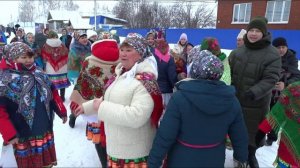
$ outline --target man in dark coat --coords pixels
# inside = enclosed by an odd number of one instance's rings
[[[293,50],[288,48],[288,45],[286,39],[282,37],[277,37],[279,38],[274,39],[272,43],[273,46],[276,47],[281,57],[281,62],[282,64],[280,77],[279,82],[276,83],[275,87],[272,92],[272,96],[271,101],[270,108],[274,107],[273,106],[277,101],[280,95],[282,90],[292,83],[300,80],[300,72],[298,68],[298,60],[296,56],[296,52]],[[277,140],[277,135],[272,131],[268,134],[267,138],[266,143],[267,146],[271,146],[273,142]]]
[[[247,128],[248,128],[249,144],[248,149],[249,151],[248,160],[250,168],[259,167],[255,154],[257,147],[255,141],[255,137],[258,130],[259,123],[264,119],[265,115],[269,110],[269,107],[272,94],[271,92],[279,78],[281,67],[281,62],[279,54],[275,47],[271,46],[271,36],[267,29],[267,19],[262,17],[253,18],[247,27],[247,33],[244,37],[244,46],[239,47],[230,54],[229,61],[231,72],[232,84],[237,90],[236,94],[241,104]]]

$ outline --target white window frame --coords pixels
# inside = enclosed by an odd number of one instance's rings
[[[279,2],[278,0],[271,0],[273,1],[268,1],[267,4],[265,16],[268,20],[268,23],[273,24],[271,23],[276,24],[284,24],[288,23],[290,15],[291,9],[291,3],[290,6],[288,17],[286,21],[283,20],[283,18],[285,11],[286,2],[292,3],[291,2],[291,0],[281,0],[280,2],[284,2],[283,3],[280,16],[280,20],[278,21],[272,21],[274,20],[275,12],[275,7],[277,2]],[[271,18],[267,18],[267,12],[269,8],[270,4],[269,2],[274,2],[272,7],[272,11]]]
[[[232,23],[233,24],[248,24],[250,21],[251,16],[252,8],[252,3],[241,3],[237,4],[234,4],[233,8]],[[238,14],[238,18],[240,15],[240,11],[241,5],[245,5],[245,11],[242,12],[244,12],[244,16],[243,20],[244,20],[243,22],[239,21],[241,19],[237,18],[238,21],[235,21],[234,19],[236,11],[237,8],[238,12],[237,10]],[[247,10],[249,4],[251,6],[250,9],[249,15],[248,19],[250,20],[247,20]]]

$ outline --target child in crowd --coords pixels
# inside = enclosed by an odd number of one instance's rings
[[[48,77],[41,69],[35,66],[34,61],[33,52],[27,44],[20,42],[16,42],[6,46],[7,53],[1,63],[0,78],[0,132],[2,135],[5,142],[8,143],[13,144],[14,152],[18,167],[51,167],[57,164],[53,132],[53,127],[54,111],[61,117],[64,124],[67,120],[66,109]]]

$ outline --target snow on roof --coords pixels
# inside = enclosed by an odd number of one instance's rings
[[[129,21],[122,19],[118,18],[117,19],[115,15],[111,14],[98,14],[104,17],[109,18],[115,20],[116,20],[127,23]]]
[[[108,12],[104,12],[106,13],[97,13],[96,16],[101,16],[115,20],[126,23],[129,21],[123,19],[117,18],[116,15],[113,14]],[[92,12],[80,12],[80,13],[82,17],[86,17],[91,18],[89,17],[94,17],[94,13]]]
[[[83,19],[79,13],[80,12],[75,11],[57,10],[51,10],[49,11],[48,20],[49,18],[48,22],[51,21],[70,21],[71,25],[72,25],[73,29],[91,29],[92,27],[93,26],[89,25],[89,19]],[[51,19],[50,17],[51,15]]]

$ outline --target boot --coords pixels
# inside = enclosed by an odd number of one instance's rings
[[[73,115],[75,114],[70,114],[69,119],[69,126],[72,128],[74,128],[76,119],[77,118]]]
[[[249,151],[248,156],[248,164],[250,168],[259,168],[259,165],[255,155],[256,151],[257,148],[250,145],[248,147],[248,153]]]
[[[107,158],[106,147],[101,146],[101,144],[99,143],[94,145],[96,146],[95,147],[99,158],[102,166],[102,168],[107,168]]]
[[[63,89],[60,89],[60,96],[63,102],[65,101],[65,88],[61,88]]]

